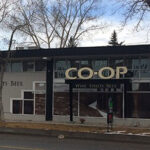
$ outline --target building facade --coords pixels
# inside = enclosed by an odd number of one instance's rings
[[[144,121],[146,120],[149,124],[150,114],[150,45],[137,45],[139,46],[95,47],[72,48],[58,49],[21,50],[16,50],[11,52],[10,58],[5,70],[3,82],[3,98],[4,112],[6,120],[29,120],[44,121],[46,120],[69,121],[70,112],[71,110],[75,121],[81,118],[94,122],[102,120],[105,122],[108,109],[108,103],[110,99],[113,101],[113,106],[114,120],[119,121],[129,120],[131,121],[135,120],[135,124],[139,119]],[[117,71],[117,67],[124,67],[128,68],[126,73],[119,74],[119,78],[116,78]],[[66,79],[66,70],[70,68],[76,68],[75,70],[69,72],[69,77],[76,77],[75,79],[68,81]],[[83,68],[89,68],[92,70],[92,75],[89,79],[90,70],[85,69],[80,73],[85,79],[79,79],[78,71]],[[99,76],[100,70],[100,69],[107,67],[101,71],[101,75],[106,78],[102,78]],[[70,92],[72,93],[72,106],[70,103]],[[7,52],[3,52],[3,57],[6,57]],[[71,92],[70,89],[70,85],[74,85]],[[110,68],[115,71],[111,72]],[[120,72],[124,72],[121,69]]]

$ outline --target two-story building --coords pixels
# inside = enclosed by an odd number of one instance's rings
[[[17,50],[11,51],[9,60],[5,69],[3,81],[3,95],[2,93],[5,119],[8,120],[18,120],[49,121],[53,120],[58,121],[67,121],[72,120],[77,121],[81,118],[83,118],[88,122],[100,122],[105,123],[108,109],[108,102],[111,98],[113,102],[113,107],[114,119],[116,123],[139,124],[143,124],[150,125],[149,121],[150,117],[150,45],[136,45],[134,46],[119,46],[111,47],[113,46],[95,47],[84,47],[57,49],[46,49],[24,50]],[[117,67],[123,67],[127,68],[127,71],[119,69],[120,73],[118,78],[117,75]],[[71,68],[75,69],[68,72],[70,79],[66,79],[66,71]],[[2,52],[2,57],[6,57],[7,50]]]

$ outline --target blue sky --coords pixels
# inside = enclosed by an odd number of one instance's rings
[[[90,36],[87,35],[87,36],[83,38],[83,42],[82,42],[81,46],[101,46],[108,45],[108,41],[110,40],[111,34],[114,31],[112,30],[116,30],[118,34],[118,42],[125,41],[126,46],[127,45],[146,44],[150,44],[150,38],[149,40],[150,35],[149,32],[150,32],[148,27],[150,22],[147,20],[145,20],[141,25],[143,26],[137,30],[135,30],[135,26],[137,22],[136,18],[132,18],[134,19],[128,21],[126,26],[123,29],[122,24],[124,20],[123,14],[125,10],[124,8],[118,9],[120,8],[120,4],[115,2],[118,0],[103,0],[103,5],[105,9],[105,15],[103,16],[103,20],[105,20],[108,24],[108,28],[105,29],[101,31],[92,32]],[[116,10],[118,11],[115,11]]]
[[[121,24],[124,19],[122,15],[124,10],[122,9],[118,10],[119,6],[119,4],[115,2],[118,0],[103,0],[103,8],[105,11],[105,16],[104,14],[103,18],[99,18],[96,22],[93,22],[93,24],[97,24],[102,22],[107,22],[107,25],[108,27],[102,30],[94,31],[90,32],[89,34],[85,34],[85,36],[80,39],[79,46],[103,46],[108,45],[108,40],[109,42],[113,30],[116,30],[118,34],[118,42],[125,41],[126,46],[127,45],[146,44],[150,44],[150,40],[149,37],[150,37],[149,33],[149,29],[147,27],[149,24],[148,20],[144,22],[142,28],[139,30],[138,31],[134,30],[134,26],[136,25],[136,19],[134,19],[131,21],[129,21],[127,25],[123,28],[122,28]],[[8,31],[3,31],[3,28],[0,33],[0,39],[9,37],[9,35]],[[7,49],[4,40],[0,40],[0,48],[3,49]],[[101,12],[101,9],[98,9],[97,13]],[[117,10],[116,12],[114,11]]]

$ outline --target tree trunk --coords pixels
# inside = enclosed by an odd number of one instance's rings
[[[2,63],[1,65],[1,69],[0,80],[0,121],[4,121],[4,111],[2,97],[3,83],[4,72],[5,64],[6,63]]]

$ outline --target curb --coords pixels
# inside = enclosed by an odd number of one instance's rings
[[[65,138],[83,139],[86,140],[96,140],[105,141],[118,142],[135,143],[146,144],[150,144],[150,137],[148,136],[140,136],[134,135],[112,134],[104,134],[96,133],[74,132],[61,131],[55,130],[46,130],[32,129],[14,128],[0,128],[0,134],[6,134],[23,135],[39,136],[43,136],[58,137],[60,135],[64,135]]]

